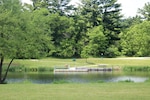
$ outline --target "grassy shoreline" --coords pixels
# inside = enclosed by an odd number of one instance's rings
[[[76,59],[76,61],[73,61],[73,59],[61,59],[53,58],[37,59],[28,59],[24,60],[20,59],[15,59],[13,63],[15,66],[15,64],[18,65],[22,65],[28,67],[52,67],[52,68],[56,66],[64,66],[68,65],[72,67],[77,66],[77,67],[80,66],[94,66],[94,65],[96,66],[101,64],[105,64],[109,66],[121,66],[119,67],[128,66],[149,66],[150,64],[150,58],[138,58],[140,57],[136,58],[135,57],[133,58],[88,58],[87,62],[86,63],[86,59]],[[7,62],[10,60],[5,61]]]
[[[54,58],[36,59],[15,59],[10,68],[10,71],[14,72],[14,70],[17,71],[37,72],[52,71],[52,73],[55,67],[61,68],[62,66],[63,68],[67,66],[74,67],[96,67],[100,66],[103,67],[103,65],[109,67],[111,67],[127,71],[138,70],[150,71],[150,58],[146,57],[148,58],[139,57],[129,58],[125,57],[127,58],[88,58],[88,59],[86,63],[86,59],[76,59],[76,61],[73,61],[73,59],[62,59]],[[7,63],[8,65],[9,60],[8,58],[5,63]]]

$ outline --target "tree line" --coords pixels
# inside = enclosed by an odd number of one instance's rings
[[[117,0],[81,0],[81,4],[77,6],[71,5],[69,0],[31,0],[34,4],[22,4],[20,0],[0,0],[0,63],[0,80],[3,80],[1,76],[2,70],[2,66],[5,58],[12,58],[11,63],[15,58],[20,59],[36,58],[47,57],[59,57],[63,58],[76,57],[86,58],[90,56],[97,57],[103,56],[106,57],[129,56],[150,56],[150,32],[149,28],[150,26],[150,3],[146,3],[144,7],[138,10],[140,15],[134,16],[136,17],[123,18],[123,15],[121,15],[121,4],[117,3]]]
[[[36,58],[53,56],[54,57],[80,57],[91,56],[98,57],[102,54],[106,57],[114,57],[122,55],[131,56],[149,56],[149,34],[148,30],[149,20],[149,14],[150,12],[148,8],[150,7],[149,3],[146,3],[143,9],[138,9],[142,16],[137,16],[130,18],[123,19],[123,15],[121,15],[121,4],[117,3],[117,0],[81,0],[81,4],[76,7],[70,4],[70,0],[32,0],[33,5],[27,4],[23,4],[18,0],[1,0],[0,6],[1,10],[0,19],[0,41],[1,39],[0,48],[1,46],[0,55],[12,56],[16,58]]]

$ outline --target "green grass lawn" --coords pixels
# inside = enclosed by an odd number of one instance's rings
[[[81,84],[72,84],[74,83],[70,84],[27,84],[14,84],[0,85],[0,99],[3,100],[149,100],[150,98],[150,94],[149,96],[150,90],[150,83],[99,83]]]
[[[45,59],[38,59],[22,60],[15,59],[13,63],[16,64],[23,65],[27,67],[53,67],[58,66],[62,67],[66,65],[70,65],[71,67],[76,66],[91,66],[95,65],[96,66],[100,64],[108,64],[108,66],[121,66],[119,67],[126,66],[150,66],[150,58],[88,58],[88,63],[86,63],[86,59],[76,59],[76,61],[72,61],[72,59],[61,59],[51,58],[47,58]],[[8,63],[8,60],[7,61]]]

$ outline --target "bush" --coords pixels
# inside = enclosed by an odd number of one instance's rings
[[[106,54],[106,56],[111,58],[116,57],[120,55],[120,52],[119,52],[117,47],[113,46],[110,46],[106,51],[105,56]]]
[[[135,82],[129,79],[126,80],[120,81],[119,82],[131,83]]]
[[[141,67],[133,66],[127,66],[123,68],[123,71],[131,71],[129,72],[136,71],[141,71],[146,72],[150,71],[150,67],[148,66],[139,66]]]
[[[53,84],[61,84],[70,83],[68,81],[64,80],[57,80],[59,81],[54,81]]]
[[[12,66],[9,68],[9,72],[24,72],[25,71],[25,67],[23,66]],[[5,70],[6,72],[6,69]]]
[[[102,80],[98,80],[97,83],[104,83],[104,81]]]
[[[38,72],[44,72],[48,71],[53,72],[54,70],[54,68],[41,67],[39,67],[38,70]]]

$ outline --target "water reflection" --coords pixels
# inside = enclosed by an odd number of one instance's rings
[[[30,81],[31,83],[44,84],[49,84],[54,82],[55,81],[59,81],[64,80],[68,82],[77,83],[88,83],[101,81],[108,82],[117,82],[121,81],[130,80],[136,82],[143,82],[150,78],[150,73],[140,72],[132,72],[128,73],[118,72],[103,72],[87,73],[56,73],[47,73],[49,72],[41,73],[27,73],[23,72],[21,73],[9,73],[8,75],[7,82],[10,83],[18,83],[26,81]]]
[[[115,82],[124,81],[128,81],[139,82],[143,82],[147,80],[149,78],[147,77],[132,76],[119,76],[121,77],[112,78],[114,79],[110,80],[110,82]]]

